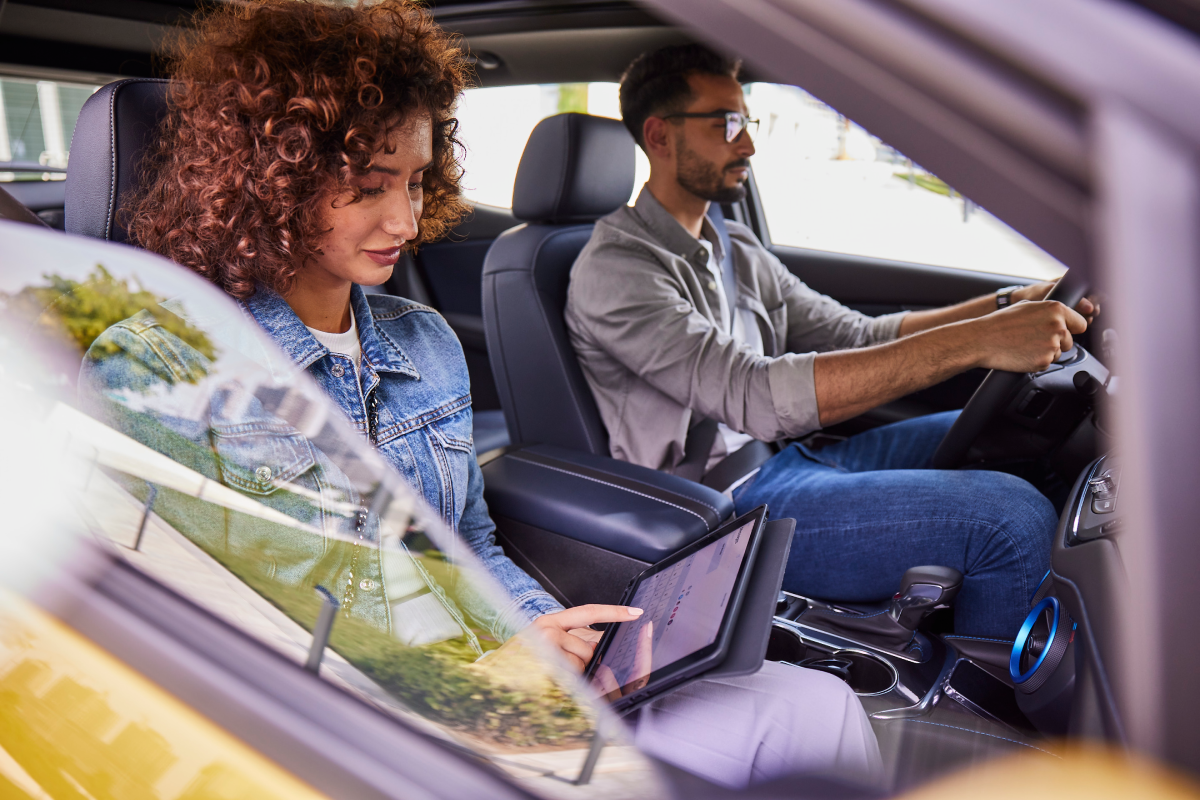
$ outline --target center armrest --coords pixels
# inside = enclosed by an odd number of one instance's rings
[[[486,501],[493,516],[509,519],[644,562],[655,563],[717,528],[734,513],[731,499],[707,487],[676,476],[613,459],[547,445],[533,445],[508,452],[483,465]]]

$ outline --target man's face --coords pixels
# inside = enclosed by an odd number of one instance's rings
[[[737,202],[745,198],[749,159],[755,151],[749,131],[744,131],[732,142],[725,142],[725,123],[723,119],[683,118],[675,126],[676,178],[681,187],[700,198],[711,202],[728,203]],[[684,111],[688,113],[699,113],[735,111],[748,113],[740,84],[734,78],[708,75],[691,75],[688,80],[694,99]]]

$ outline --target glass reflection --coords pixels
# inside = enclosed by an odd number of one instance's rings
[[[0,257],[0,304],[5,321],[0,362],[13,371],[13,357],[22,347],[54,348],[61,356],[24,367],[21,384],[40,397],[45,429],[61,439],[54,445],[80,463],[68,487],[89,530],[129,562],[264,643],[303,664],[326,591],[339,605],[320,675],[432,733],[497,756],[523,776],[556,771],[522,763],[520,753],[561,750],[576,772],[594,732],[597,710],[576,692],[579,684],[535,645],[516,636],[503,646],[493,633],[503,596],[472,555],[329,404],[321,392],[215,287],[149,254],[56,236],[50,259],[42,235],[5,226],[6,254]],[[626,771],[647,768],[628,748]]]

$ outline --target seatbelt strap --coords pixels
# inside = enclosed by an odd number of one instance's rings
[[[689,429],[685,442],[684,457],[675,470],[675,474],[686,479],[699,483],[702,479],[718,432],[718,424],[716,420],[710,419],[701,419]]]
[[[753,440],[727,456],[706,473],[701,481],[704,485],[723,493],[769,460],[777,451],[772,445],[758,440]]]

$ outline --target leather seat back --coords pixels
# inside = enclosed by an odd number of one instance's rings
[[[544,119],[532,132],[523,153],[514,187],[513,214],[525,223],[501,234],[489,249],[483,268],[483,312],[489,355],[507,425],[514,442],[547,444],[609,456],[606,430],[571,345],[563,316],[571,267],[591,235],[594,221],[624,205],[633,191],[636,144],[620,121],[569,112]]]
[[[67,232],[122,242],[127,241],[127,234],[117,218],[121,200],[141,179],[141,162],[154,133],[166,112],[168,81],[159,79],[128,79],[114,82],[102,87],[87,100],[82,108],[74,131],[65,189],[65,227]]]

